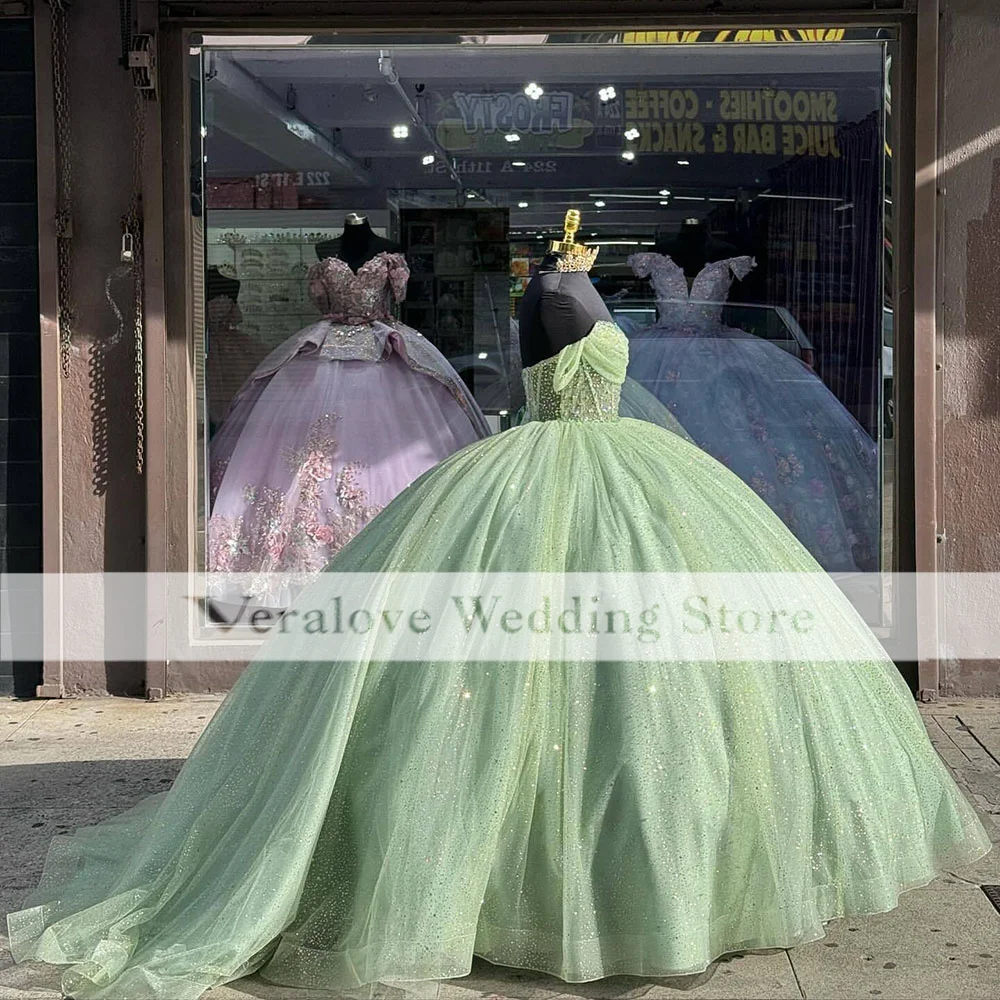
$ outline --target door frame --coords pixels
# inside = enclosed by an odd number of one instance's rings
[[[139,0],[140,29],[157,37],[159,98],[148,103],[143,197],[145,212],[147,569],[150,575],[147,610],[151,644],[146,666],[146,697],[157,700],[170,692],[168,672],[178,680],[177,690],[205,690],[204,676],[216,678],[210,689],[231,687],[240,671],[218,663],[188,661],[169,665],[165,642],[167,595],[154,589],[166,573],[192,573],[195,565],[197,483],[193,349],[194,301],[189,147],[190,103],[188,60],[194,34],[293,34],[335,24],[337,35],[427,32],[427,15],[423,3],[372,2],[331,4],[329,12],[316,14],[316,4],[282,3],[279,16],[272,4],[215,0],[182,4]],[[937,151],[937,0],[903,1],[886,10],[862,12],[831,2],[825,12],[795,4],[754,2],[754,12],[708,16],[705,2],[686,4],[687,13],[653,14],[664,5],[641,2],[619,4],[610,23],[607,5],[581,0],[567,16],[526,12],[520,3],[441,4],[434,30],[512,31],[622,30],[632,17],[643,30],[670,30],[708,23],[715,29],[792,24],[798,27],[881,26],[897,30],[899,62],[894,93],[893,195],[896,209],[895,333],[896,459],[893,542],[897,571],[931,573],[937,569],[938,480],[937,293],[937,198],[935,178]],[[899,664],[924,701],[936,698],[939,680],[936,655],[914,664]],[[920,590],[917,609],[924,649],[937,650],[937,597],[934,587]],[[256,643],[233,651],[250,660]]]

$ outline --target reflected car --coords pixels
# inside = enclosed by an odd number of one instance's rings
[[[816,355],[812,343],[788,309],[784,307],[747,303],[728,303],[723,306],[722,320],[724,324],[744,330],[762,339],[770,341],[783,350],[797,357],[810,368],[815,368]]]
[[[727,326],[741,329],[771,343],[798,358],[809,368],[815,368],[816,352],[809,338],[787,308],[753,303],[725,303],[722,307],[722,323]],[[622,299],[617,301],[612,300],[607,303],[614,319],[630,337],[656,321],[656,311],[646,300],[641,304]]]

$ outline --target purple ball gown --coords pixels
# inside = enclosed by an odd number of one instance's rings
[[[380,253],[354,271],[342,260],[330,257],[312,266],[308,276],[310,297],[324,318],[289,338],[261,363],[239,391],[210,446],[211,512],[207,530],[208,570],[214,573],[241,574],[237,595],[232,587],[214,595],[228,600],[248,596],[270,607],[281,607],[390,501],[419,475],[465,445],[490,434],[484,417],[462,380],[440,352],[418,332],[392,319],[389,306],[404,299],[409,270],[402,254]]]

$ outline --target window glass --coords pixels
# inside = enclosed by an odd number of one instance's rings
[[[746,480],[829,571],[876,570],[888,554],[882,511],[882,466],[891,445],[892,304],[886,127],[886,44],[879,39],[804,43],[800,34],[774,45],[724,32],[725,44],[672,44],[671,34],[616,33],[578,38],[540,35],[348,44],[305,36],[285,45],[213,37],[192,52],[197,127],[193,139],[194,208],[203,272],[199,276],[197,363],[203,476],[202,558],[211,571],[287,571],[287,590],[257,596],[279,605],[419,472],[469,441],[525,419],[519,313],[525,292],[570,208],[582,213],[578,239],[600,249],[590,279],[630,341],[629,375],[621,411],[681,432]]]

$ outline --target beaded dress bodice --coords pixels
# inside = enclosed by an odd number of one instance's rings
[[[325,319],[337,324],[363,324],[391,318],[391,300],[403,301],[410,271],[402,254],[382,252],[367,261],[355,272],[340,258],[329,257],[312,266],[308,275],[309,297]]]
[[[565,348],[554,356],[524,369],[522,373],[529,411],[535,420],[550,421],[608,422],[617,420],[621,390],[628,362],[628,339],[613,322],[599,321],[587,336]]]
[[[650,252],[643,252],[629,256],[628,263],[638,278],[649,278],[655,296],[660,325],[668,325],[675,328],[686,327],[694,330],[718,327],[721,321],[722,310],[734,278],[743,279],[756,264],[751,256],[741,256],[710,263],[704,266],[695,278],[689,292],[684,270],[668,256]]]
[[[279,345],[259,364],[232,402],[234,406],[263,379],[268,379],[296,358],[330,362],[356,361],[378,363],[398,355],[412,371],[429,376],[445,386],[469,417],[481,437],[491,432],[482,413],[462,379],[433,343],[417,331],[394,319],[391,312],[393,304],[404,301],[410,272],[404,255],[381,251],[354,271],[345,261],[331,256],[320,261],[308,271],[309,296],[323,318],[299,331]]]
[[[322,340],[318,344],[320,356],[327,360],[377,360],[383,354],[384,340],[376,330],[375,325],[392,321],[392,301],[404,301],[410,271],[402,254],[382,252],[362,264],[355,273],[344,260],[333,257],[326,258],[313,265],[308,274],[309,295],[314,305],[323,315],[324,327]]]

